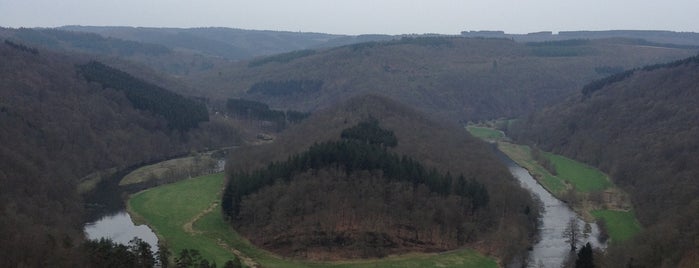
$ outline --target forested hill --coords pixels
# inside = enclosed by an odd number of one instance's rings
[[[169,128],[184,131],[198,127],[199,123],[209,120],[208,112],[204,103],[187,98],[167,90],[134,77],[129,74],[96,61],[91,62],[78,66],[79,72],[90,82],[95,82],[101,84],[103,88],[109,88],[123,92],[134,108],[151,112],[155,115],[163,117],[167,122]]]
[[[388,35],[362,35],[356,36],[315,33],[251,30],[217,27],[191,28],[165,28],[131,27],[75,26],[65,26],[58,29],[71,31],[95,33],[103,36],[145,43],[162,45],[171,49],[194,51],[203,55],[218,57],[234,60],[242,60],[265,55],[283,53],[291,51],[344,45],[361,42],[384,40],[389,40],[396,37]]]
[[[80,248],[84,236],[81,229],[83,205],[75,187],[85,175],[104,169],[124,167],[204,148],[230,144],[235,141],[235,129],[216,117],[187,130],[169,128],[167,119],[153,110],[136,108],[131,95],[116,87],[103,87],[101,83],[87,81],[77,67],[88,62],[81,57],[59,54],[3,39],[0,45],[0,130],[0,258],[3,267],[85,267]],[[156,86],[141,81],[147,88]],[[156,91],[156,94],[173,94]]]
[[[472,246],[506,260],[527,247],[529,236],[534,233],[537,212],[528,193],[520,187],[486,144],[470,136],[461,127],[438,124],[408,107],[386,98],[371,95],[354,98],[332,109],[318,111],[302,122],[287,129],[271,144],[242,148],[227,163],[227,177],[237,187],[230,187],[222,204],[224,208],[236,207],[228,214],[239,231],[258,245],[287,256],[319,258],[377,257],[383,254],[454,249],[461,245]],[[258,210],[262,204],[268,209]]]
[[[567,101],[536,113],[516,123],[510,130],[510,135],[521,141],[535,144],[545,150],[553,151],[588,163],[609,173],[616,183],[630,193],[637,214],[645,229],[641,236],[611,251],[612,261],[623,264],[633,257],[633,262],[647,267],[676,266],[682,259],[687,268],[696,265],[699,248],[696,242],[699,237],[699,103],[699,56],[666,64],[650,66],[598,81],[589,85],[581,92]]]
[[[195,52],[178,50],[163,45],[108,37],[93,33],[72,31],[49,28],[24,28],[16,29],[0,27],[0,38],[5,39],[43,49],[48,49],[56,51],[87,54],[91,57],[99,57],[103,61],[111,61],[116,62],[131,61],[168,74],[181,75],[208,70],[218,63],[226,61],[222,59],[205,56]]]
[[[197,88],[205,89],[201,94],[213,97],[237,97],[264,101],[274,107],[304,111],[332,106],[350,97],[370,93],[378,93],[388,96],[429,114],[454,121],[488,119],[499,117],[515,117],[538,107],[558,102],[592,80],[631,68],[688,57],[696,53],[696,49],[675,48],[647,45],[629,39],[575,40],[535,43],[519,43],[506,39],[463,38],[453,37],[430,37],[406,38],[400,40],[354,44],[327,50],[302,51],[261,58],[244,63],[216,67],[209,71],[188,77]]]

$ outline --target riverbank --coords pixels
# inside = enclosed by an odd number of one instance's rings
[[[470,249],[461,249],[444,253],[416,253],[369,260],[357,260],[337,262],[311,262],[285,259],[256,247],[236,233],[230,225],[224,221],[218,204],[224,181],[223,174],[215,174],[186,180],[149,189],[132,195],[129,201],[129,211],[148,224],[168,246],[174,255],[184,248],[197,249],[203,257],[221,264],[237,256],[249,267],[260,265],[264,267],[498,267],[497,262]]]
[[[634,214],[628,195],[614,185],[609,176],[594,168],[566,157],[547,152],[535,152],[528,146],[513,143],[503,132],[493,128],[492,125],[470,125],[466,127],[472,135],[497,145],[497,148],[518,164],[523,167],[549,192],[557,198],[565,202],[588,222],[598,222],[613,241],[622,241],[630,238],[640,231],[640,225]],[[539,154],[538,159],[533,156],[537,153]]]

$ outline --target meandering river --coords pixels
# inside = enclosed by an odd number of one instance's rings
[[[146,242],[150,245],[153,252],[157,252],[158,239],[155,233],[146,225],[136,225],[126,210],[125,205],[125,197],[132,193],[157,185],[158,184],[144,183],[127,186],[120,186],[119,181],[126,175],[138,167],[132,167],[128,169],[117,173],[101,182],[93,192],[87,199],[87,208],[88,219],[83,229],[88,239],[93,239],[108,238],[115,242],[127,245],[135,236]],[[216,166],[210,173],[224,172],[225,160],[222,156],[217,162]],[[236,147],[227,147],[219,150],[228,150]]]
[[[518,165],[512,160],[504,154],[498,151],[500,157],[507,166],[514,177],[519,180],[522,186],[540,199],[544,209],[541,216],[541,223],[539,227],[540,240],[534,244],[529,253],[527,267],[561,267],[567,257],[570,253],[570,247],[563,234],[571,218],[575,218],[578,221],[581,231],[584,229],[585,223],[580,216],[575,213],[569,206],[556,198],[541,186],[530,174],[527,170]],[[588,242],[595,248],[606,248],[606,244],[598,241],[599,229],[596,224],[590,223],[591,231],[586,237],[582,237],[579,246],[581,246]]]
[[[509,169],[512,174],[521,184],[524,188],[528,190],[542,202],[544,208],[539,229],[540,237],[529,252],[526,267],[560,267],[570,253],[570,247],[563,235],[570,218],[576,218],[582,231],[585,222],[572,209],[549,193],[531,176],[527,170],[521,167],[503,153],[497,151],[501,159]],[[116,242],[127,244],[133,237],[138,237],[150,244],[154,252],[157,251],[157,237],[147,225],[135,225],[130,216],[124,209],[122,204],[121,209],[115,213],[113,211],[102,215],[98,220],[86,223],[84,229],[89,239],[110,238]],[[588,236],[582,238],[580,246],[588,242],[595,248],[606,248],[606,244],[600,242],[597,238],[600,231],[595,223],[590,224],[591,230]],[[119,198],[116,202],[123,204],[123,200]],[[115,199],[120,195],[114,195]]]

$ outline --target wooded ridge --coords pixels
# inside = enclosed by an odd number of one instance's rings
[[[309,118],[286,130],[271,144],[242,148],[229,160],[227,168],[228,185],[224,193],[222,207],[236,229],[257,245],[287,256],[316,259],[336,259],[383,256],[387,254],[417,251],[442,251],[479,242],[480,249],[507,259],[524,249],[535,229],[538,210],[529,196],[515,181],[485,143],[478,141],[457,127],[448,127],[434,122],[401,104],[379,96],[361,96],[335,108],[312,114]],[[507,226],[512,232],[495,231],[496,226]],[[508,211],[506,219],[502,220],[502,211]]]
[[[609,251],[609,262],[618,264],[632,262],[636,265],[655,267],[665,265],[673,266],[695,262],[699,249],[694,241],[699,237],[699,198],[699,165],[699,127],[699,56],[664,64],[654,65],[630,71],[595,82],[583,88],[582,92],[557,105],[542,110],[513,124],[508,134],[520,141],[534,144],[542,149],[565,155],[597,167],[610,174],[616,184],[630,193],[635,212],[644,227],[641,235],[621,245],[616,244]]]

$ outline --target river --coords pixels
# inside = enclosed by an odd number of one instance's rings
[[[93,240],[103,238],[108,238],[117,243],[127,245],[136,236],[150,245],[153,252],[157,252],[158,239],[154,232],[146,225],[136,225],[126,211],[121,211],[113,215],[106,215],[94,222],[85,224],[84,231],[89,239]]]
[[[514,177],[520,182],[522,186],[540,199],[543,207],[539,229],[539,235],[540,239],[535,243],[529,253],[527,267],[560,267],[564,263],[566,258],[570,253],[570,247],[563,234],[571,218],[575,218],[578,221],[581,231],[584,229],[585,223],[580,216],[575,213],[568,205],[556,198],[541,186],[530,174],[527,170],[518,165],[512,160],[504,154],[498,151],[499,156],[507,166]],[[606,244],[598,241],[599,229],[596,224],[590,223],[591,231],[587,237],[581,237],[581,242],[578,246],[578,248],[588,242],[595,248],[606,248]]]
[[[125,186],[119,186],[119,181],[130,172],[139,167],[135,166],[119,172],[99,183],[96,189],[90,194],[86,196],[87,219],[83,229],[87,238],[92,240],[103,238],[108,238],[115,242],[126,245],[136,236],[150,245],[153,252],[157,252],[158,239],[155,233],[146,225],[136,225],[129,214],[126,210],[125,205],[128,195],[158,185],[153,183],[143,183]],[[225,161],[223,157],[217,160],[217,164],[212,173],[223,172]],[[231,148],[224,148],[221,150],[227,150]]]
[[[528,190],[541,201],[543,208],[539,230],[539,240],[534,244],[529,252],[527,267],[561,267],[570,252],[570,248],[563,234],[570,219],[575,217],[582,231],[585,222],[572,209],[549,193],[531,176],[527,170],[521,167],[500,151],[496,151],[501,159],[515,178],[519,181],[524,188]],[[89,239],[110,238],[116,242],[127,244],[133,237],[138,237],[150,244],[154,252],[157,251],[157,237],[147,225],[135,225],[130,216],[124,209],[122,197],[125,189],[121,189],[113,194],[106,194],[101,196],[109,196],[106,201],[117,202],[120,206],[115,209],[100,209],[100,215],[95,220],[85,224],[85,233]],[[588,237],[582,237],[580,247],[588,242],[595,248],[606,248],[606,244],[601,242],[597,239],[599,232],[597,224],[590,224],[591,230]],[[109,185],[116,185],[121,178],[115,180]],[[113,187],[101,187],[105,190]],[[218,162],[221,167],[224,163]]]

